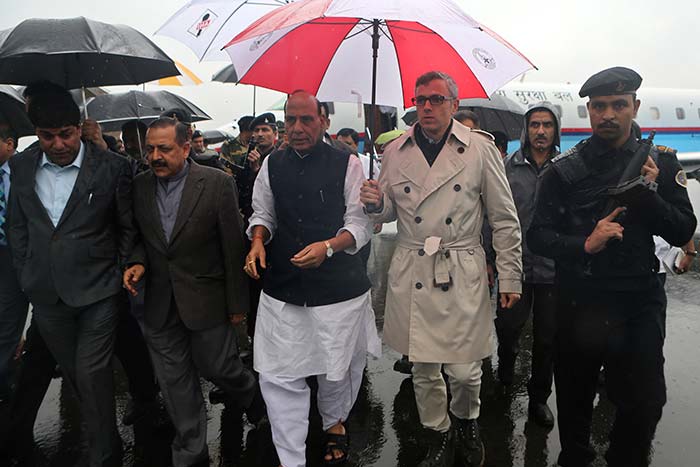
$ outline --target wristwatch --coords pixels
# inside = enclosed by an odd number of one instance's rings
[[[334,253],[334,251],[329,241],[324,241],[324,243],[326,247],[326,255],[329,259]]]
[[[684,251],[684,253],[685,255],[694,257],[698,256],[698,251]]]

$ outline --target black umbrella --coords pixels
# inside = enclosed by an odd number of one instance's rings
[[[238,77],[234,68],[233,63],[220,70],[212,76],[212,81],[227,83],[238,83]]]
[[[123,123],[130,120],[139,119],[148,124],[158,118],[163,111],[174,108],[181,108],[190,114],[193,121],[211,120],[210,116],[194,104],[187,100],[170,92],[162,90],[163,91],[132,91],[121,93],[105,94],[94,98],[87,105],[89,115],[100,123],[104,131],[119,131]]]
[[[220,143],[224,141],[233,137],[233,136],[221,130],[203,130],[202,133],[206,144],[215,144]]]
[[[47,80],[63,86],[68,89],[97,86],[138,84],[169,76],[180,75],[176,66],[166,54],[144,35],[129,26],[108,24],[79,17],[67,19],[29,19],[8,30],[0,31],[0,83],[25,85],[41,80]]]
[[[524,108],[514,101],[504,96],[495,93],[490,99],[481,98],[463,99],[459,100],[459,110],[470,110],[476,113],[479,118],[481,128],[488,131],[500,131],[506,134],[509,140],[519,139],[524,125],[523,116],[525,112]],[[411,125],[417,120],[415,108],[410,108],[401,119],[407,124]]]
[[[25,109],[25,101],[21,93],[11,86],[4,85],[0,85],[0,123],[6,123],[17,133],[18,137],[26,136],[35,134],[34,127],[29,119]]]

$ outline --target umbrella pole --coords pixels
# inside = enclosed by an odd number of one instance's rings
[[[86,99],[85,86],[82,86],[81,88],[82,94],[82,98],[84,111],[84,115],[85,119],[89,119],[87,106]]]
[[[253,109],[252,113],[254,118],[256,115],[256,94],[257,86],[253,86]]]
[[[375,122],[376,108],[376,90],[377,68],[379,41],[379,19],[373,19],[372,38],[373,63],[372,74],[372,90],[369,125],[371,133],[369,136],[368,141],[370,146],[369,156],[370,154],[369,171],[369,178],[371,181],[374,177],[374,139],[373,135],[376,134]]]

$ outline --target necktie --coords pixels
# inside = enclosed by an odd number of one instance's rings
[[[5,226],[7,201],[5,193],[4,179],[4,171],[0,168],[0,246],[7,246],[7,240],[5,232]]]

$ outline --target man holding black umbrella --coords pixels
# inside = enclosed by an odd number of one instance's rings
[[[131,170],[126,160],[112,153],[100,150],[90,143],[81,142],[80,113],[76,104],[65,94],[48,94],[35,97],[29,105],[29,114],[39,138],[39,148],[26,153],[13,164],[13,186],[10,201],[10,236],[13,259],[23,288],[33,305],[34,318],[50,350],[79,397],[83,417],[88,427],[88,440],[91,466],[121,465],[121,443],[116,428],[114,392],[111,360],[118,317],[117,295],[121,292],[120,267],[131,252],[136,236],[132,213]]]

